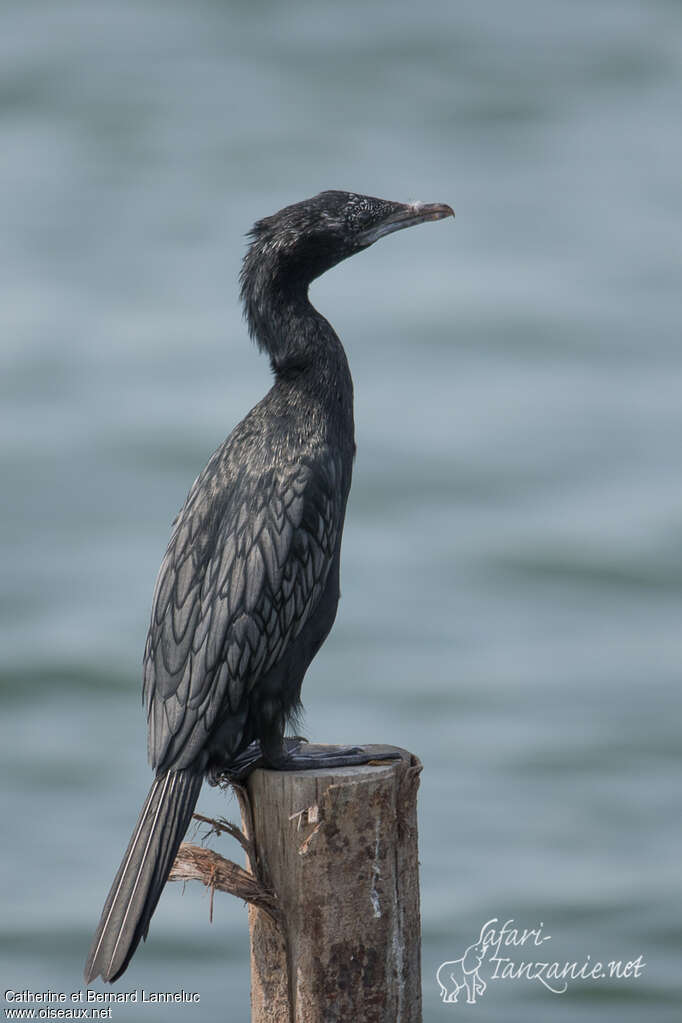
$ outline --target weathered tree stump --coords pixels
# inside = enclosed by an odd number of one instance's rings
[[[207,847],[182,844],[169,877],[171,881],[199,880],[211,890],[211,915],[214,890],[227,892],[248,902],[251,939],[252,1023],[421,1023],[420,934],[416,801],[421,765],[416,756],[395,747],[368,746],[369,751],[394,753],[397,759],[359,767],[293,772],[254,771],[246,789],[234,784],[242,812],[242,831],[225,819],[215,820],[195,814],[195,820],[208,825],[214,834],[228,833],[241,844],[247,859],[247,870]],[[338,747],[309,745],[309,751]]]
[[[400,759],[369,766],[294,772],[255,771],[248,783],[252,823],[243,815],[243,828],[255,852],[254,874],[275,894],[278,912],[275,916],[265,907],[249,904],[252,986],[252,1023],[421,1023],[420,930],[416,798],[421,763],[410,753],[387,746],[369,746],[378,753],[394,750]]]

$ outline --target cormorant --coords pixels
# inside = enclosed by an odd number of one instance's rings
[[[449,205],[393,202],[341,191],[326,191],[256,222],[241,273],[241,296],[250,334],[269,356],[275,379],[273,386],[208,460],[176,519],[156,584],[144,657],[144,694],[148,723],[148,751],[155,778],[104,907],[85,969],[86,983],[99,976],[114,982],[125,970],[150,921],[193,813],[204,775],[226,770],[244,774],[256,763],[283,770],[366,763],[373,756],[357,748],[315,757],[284,736],[285,724],[300,706],[300,689],[305,672],[333,625],[338,604],[340,547],[354,454],[353,385],[345,353],[337,334],[307,299],[309,283],[336,264],[393,231],[454,215]]]

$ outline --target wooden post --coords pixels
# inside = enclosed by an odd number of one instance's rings
[[[252,1023],[421,1023],[420,932],[416,801],[420,764],[410,753],[392,747],[369,746],[376,752],[394,751],[400,759],[372,766],[293,772],[255,771],[247,783],[253,821],[243,820],[244,831],[253,844],[257,863],[250,864],[253,872],[276,895],[277,914],[249,904],[252,986]]]

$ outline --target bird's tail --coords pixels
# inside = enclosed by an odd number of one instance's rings
[[[165,772],[154,780],[123,859],[104,906],[84,972],[86,984],[99,975],[106,981],[115,981],[125,970],[141,939],[146,937],[150,921],[193,813],[203,779],[202,773],[190,769]]]

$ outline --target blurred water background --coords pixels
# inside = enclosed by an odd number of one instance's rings
[[[674,0],[457,4],[434,0],[325,3],[26,0],[3,7],[0,82],[3,272],[0,280],[2,719],[3,906],[0,927],[3,987],[75,991],[100,908],[148,785],[139,668],[154,580],[174,515],[207,456],[270,384],[268,366],[246,339],[235,281],[248,229],[255,218],[328,187],[454,205],[458,219],[393,236],[315,283],[311,297],[345,341],[356,384],[358,455],[345,535],[340,612],[335,629],[303,685],[307,733],[318,740],[391,742],[412,749],[425,761],[420,800],[424,1018],[519,1022],[679,1020],[682,528],[680,337],[682,7]],[[198,990],[200,1008],[114,1007],[113,1019],[247,1022],[249,990],[246,912],[234,899],[217,898],[212,928],[204,891],[171,885],[119,990]],[[645,960],[637,980],[575,982],[560,996],[529,980],[493,981],[476,1006],[441,1004],[434,970],[462,953],[492,916],[551,934],[550,960]],[[237,815],[213,790],[205,790],[198,808]]]

